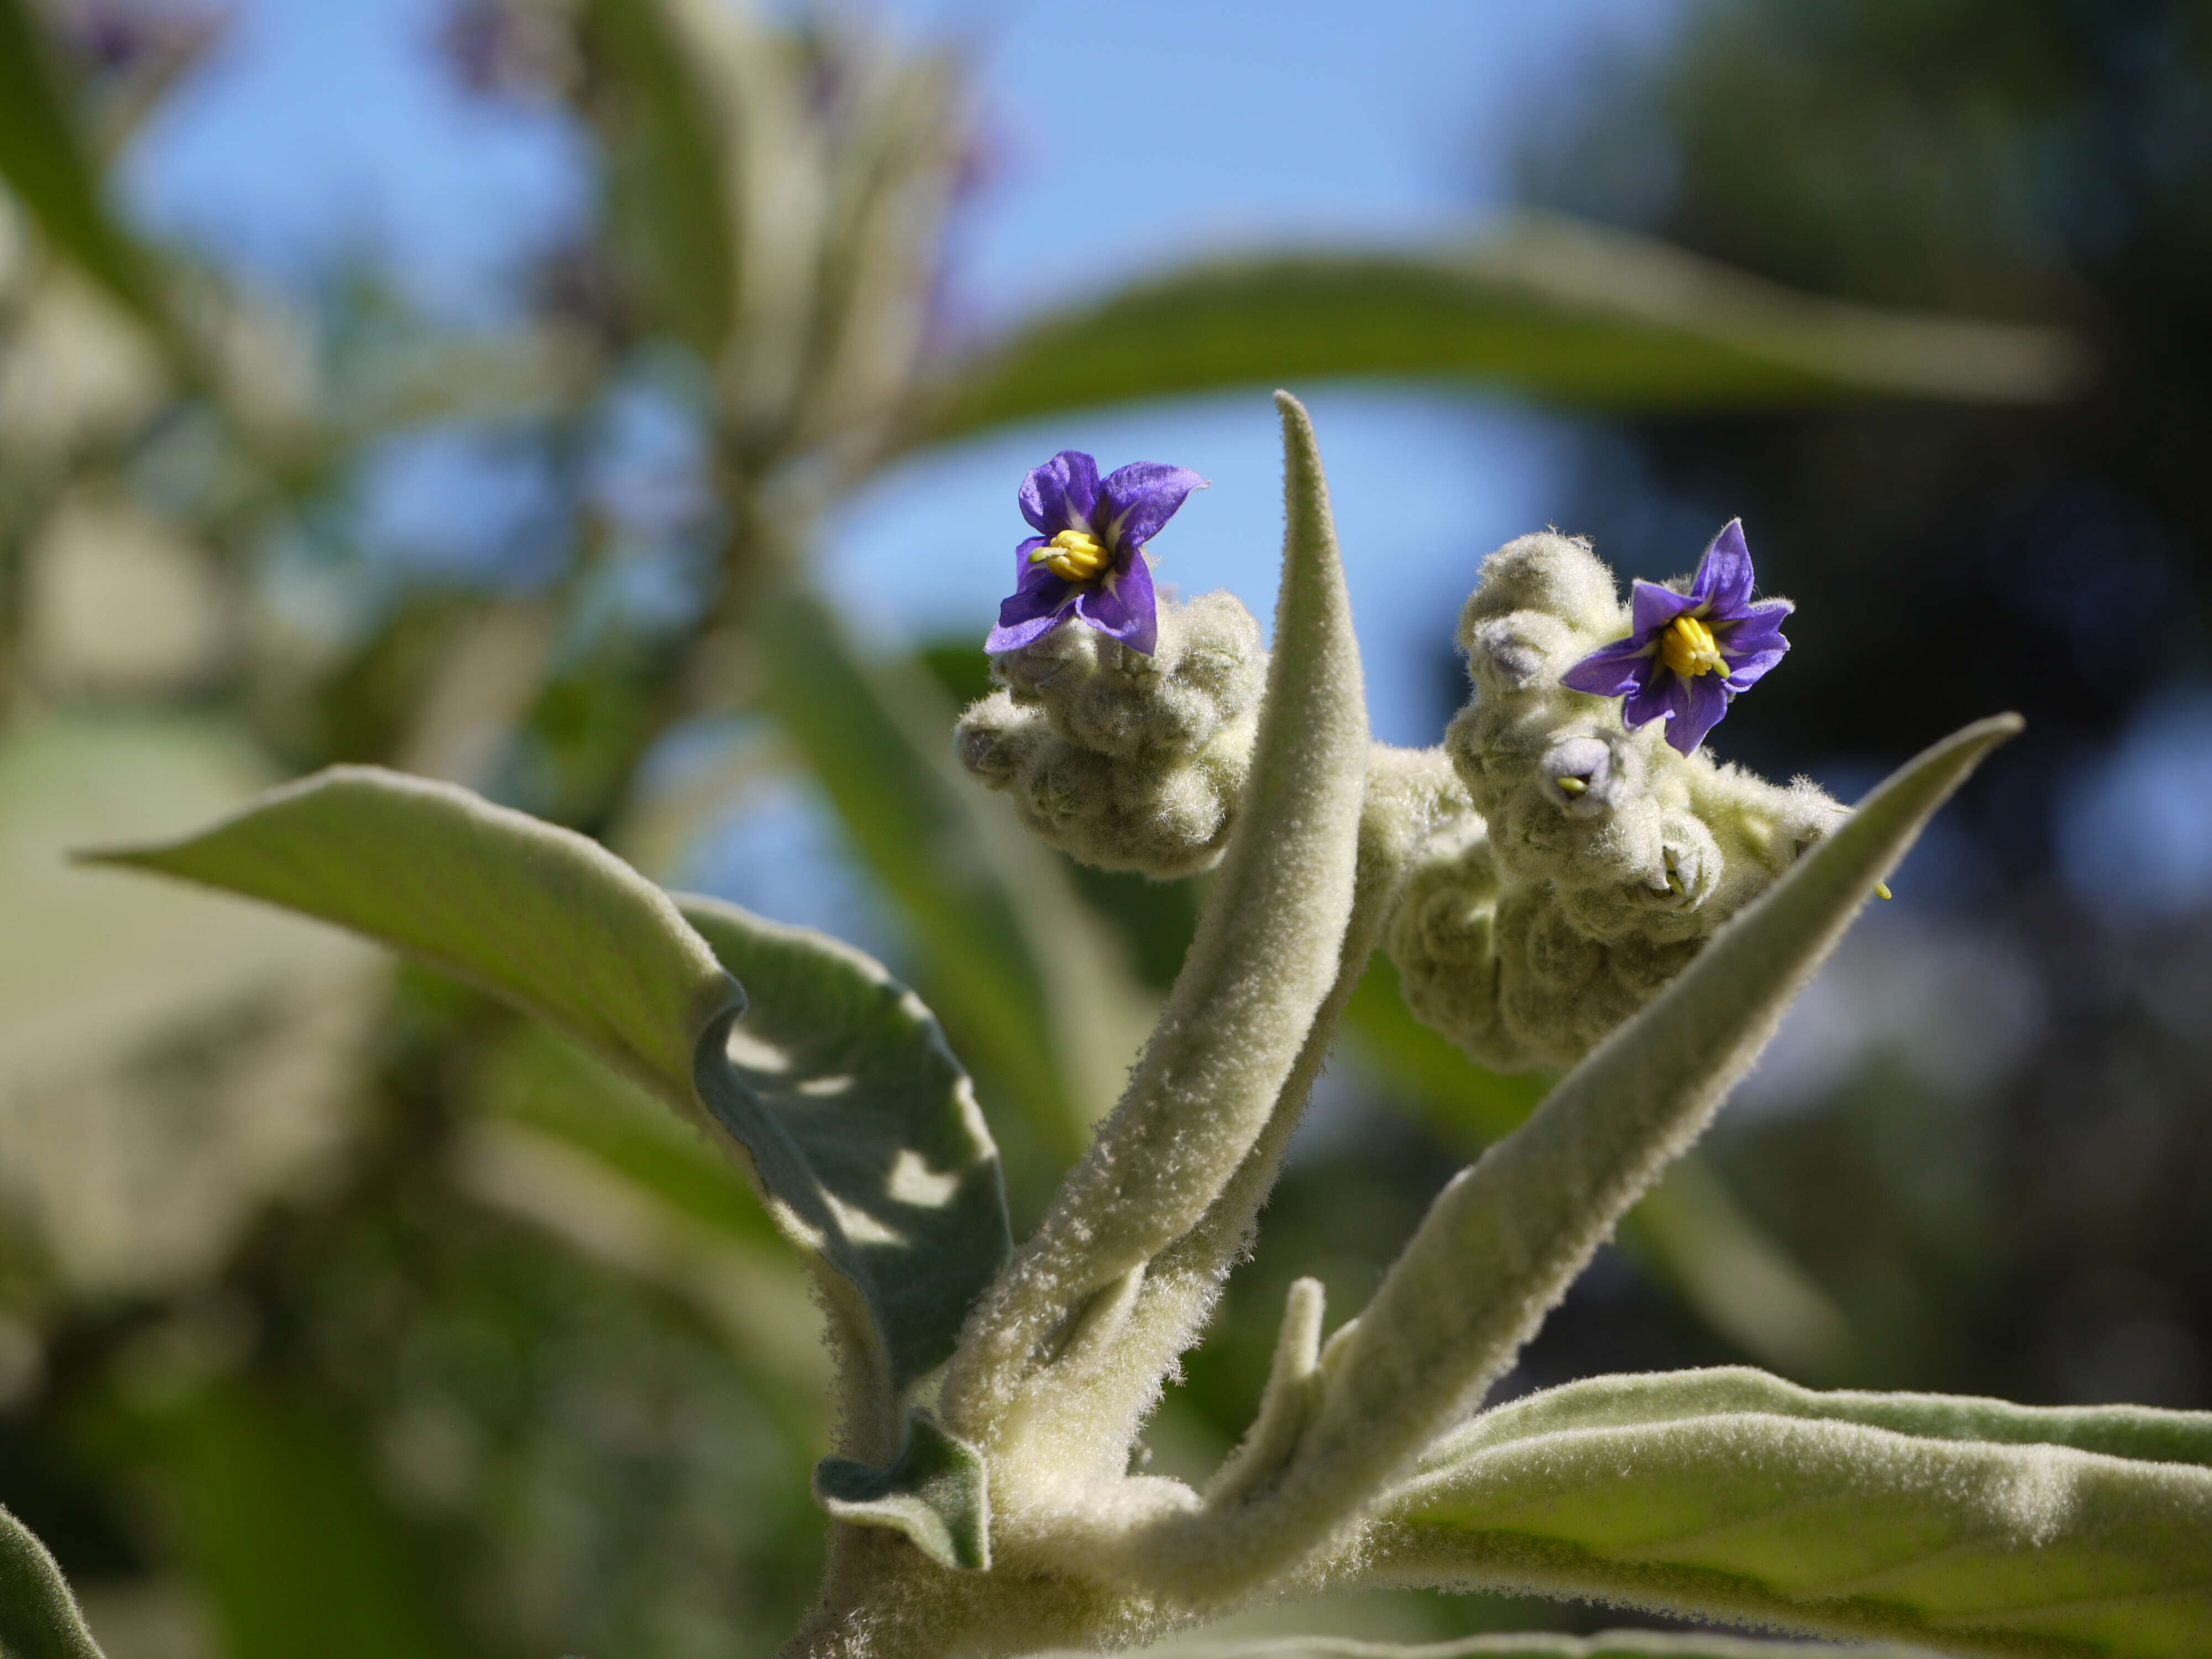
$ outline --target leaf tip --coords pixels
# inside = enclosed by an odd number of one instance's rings
[[[126,868],[160,871],[160,854],[164,849],[161,842],[104,844],[69,848],[63,854],[65,862],[73,866]]]

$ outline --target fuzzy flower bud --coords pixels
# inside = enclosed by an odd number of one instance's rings
[[[991,787],[1011,795],[1026,827],[1086,864],[1171,878],[1209,868],[1224,847],[1249,760],[1267,660],[1253,617],[1231,594],[1215,593],[1158,608],[1158,638],[1149,656],[1095,629],[1062,628],[993,660],[1002,689],[966,710],[956,732],[957,751],[965,768]]]
[[[1698,945],[1839,821],[1844,810],[1808,782],[1783,787],[1672,744],[1667,719],[1626,726],[1621,702],[1562,683],[1603,647],[1634,633],[1609,573],[1583,542],[1550,532],[1522,538],[1490,556],[1459,629],[1475,695],[1447,731],[1446,749],[1486,830],[1479,844],[1466,835],[1432,848],[1411,878],[1387,939],[1416,1012],[1495,1068],[1571,1064],[1679,972]],[[1477,969],[1468,958],[1474,939],[1486,938],[1495,958]]]

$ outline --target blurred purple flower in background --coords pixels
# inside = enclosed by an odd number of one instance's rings
[[[1140,551],[1194,490],[1208,482],[1188,468],[1152,463],[1127,465],[1101,481],[1093,457],[1070,449],[1030,472],[1017,498],[1024,518],[1038,533],[1018,545],[1018,590],[1002,603],[999,622],[987,639],[985,649],[994,654],[1022,649],[1072,617],[1150,656],[1157,642],[1157,602],[1149,568]]]
[[[1795,606],[1784,599],[1753,602],[1753,569],[1739,520],[1730,520],[1709,546],[1685,592],[1638,579],[1633,585],[1632,635],[1587,657],[1560,676],[1563,685],[1601,696],[1625,696],[1624,722],[1632,728],[1664,717],[1669,744],[1686,756],[1725,715],[1734,696],[1762,678],[1790,647],[1779,625]]]

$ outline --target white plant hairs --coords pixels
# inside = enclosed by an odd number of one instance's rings
[[[510,998],[624,1068],[730,1150],[818,1278],[841,1368],[839,1449],[816,1473],[832,1537],[820,1601],[783,1651],[793,1659],[961,1659],[1132,1645],[1263,1601],[1382,1584],[1538,1591],[1826,1638],[2022,1659],[2175,1659],[2212,1652],[2212,1417],[2125,1407],[2040,1408],[1922,1395],[1812,1392],[1744,1368],[1593,1379],[1482,1411],[1483,1397],[1639,1195],[1701,1133],[1794,999],[1942,802],[2020,721],[1990,718],[1936,744],[1849,810],[1804,781],[1780,787],[1625,724],[1618,701],[1565,688],[1561,672],[1632,629],[1613,578],[1584,543],[1547,532],[1491,554],[1459,623],[1473,697],[1433,750],[1375,744],[1319,454],[1304,410],[1279,393],[1286,454],[1285,568],[1271,654],[1245,608],[1224,593],[1162,608],[1152,656],[1073,624],[995,661],[1000,688],[960,718],[957,756],[1042,840],[1090,863],[1169,878],[1216,871],[1194,945],[1124,1092],[1030,1239],[1008,1240],[995,1152],[959,1068],[916,999],[860,953],[706,901],[672,900],[590,843],[447,787],[350,768],[291,787],[197,837],[110,859],[254,895],[364,931]],[[1366,1306],[1333,1330],[1316,1280],[1295,1283],[1249,1431],[1202,1487],[1133,1471],[1141,1429],[1248,1245],[1351,989],[1378,947],[1395,959],[1412,1009],[1489,1067],[1572,1067],[1529,1120],[1445,1187]],[[1786,1659],[1808,1649],[1744,1638],[1492,1638],[1430,1654]],[[1380,1647],[1298,1640],[1206,1649],[1216,1655],[1383,1655]]]

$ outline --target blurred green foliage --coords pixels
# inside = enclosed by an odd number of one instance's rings
[[[1161,276],[950,354],[933,325],[943,233],[971,141],[963,64],[827,24],[766,24],[716,0],[526,0],[464,10],[473,68],[566,101],[602,152],[604,196],[588,240],[547,264],[522,319],[493,335],[453,334],[410,314],[370,275],[297,315],[139,239],[106,210],[101,169],[206,38],[157,30],[100,53],[22,0],[0,0],[0,1497],[58,1552],[114,1656],[582,1653],[658,1659],[769,1650],[809,1598],[821,1542],[805,1473],[823,1448],[826,1370],[803,1279],[732,1171],[626,1083],[473,994],[389,968],[346,941],[186,893],[129,889],[60,864],[63,849],[195,823],[275,777],[362,760],[458,781],[591,834],[664,878],[747,800],[796,779],[828,801],[896,929],[900,966],[940,1012],[1006,1150],[1016,1223],[1030,1220],[1112,1096],[1192,926],[1191,891],[1076,870],[1030,842],[950,764],[951,714],[986,670],[972,645],[870,661],[806,580],[823,510],[895,458],[999,422],[1080,405],[1324,375],[1429,379],[1587,407],[1754,411],[1891,399],[1871,428],[1929,422],[1928,398],[2032,405],[2080,383],[2081,351],[2045,328],[1947,320],[1790,291],[1632,234],[1535,219],[1458,248],[1267,250]],[[1218,1453],[1256,1395],[1291,1256],[1354,1304],[1451,1168],[1531,1109],[1542,1081],[1484,1075],[1409,1017],[1380,969],[1354,1000],[1351,1075],[1405,1111],[1291,1168],[1261,1255],[1152,1437],[1164,1468]],[[1854,1334],[1765,1227],[1790,1228],[1692,1164],[1638,1213],[1631,1248],[1681,1300],[1638,1304],[1669,1359],[1750,1354],[1806,1373],[1844,1366]],[[533,581],[403,569],[364,547],[356,513],[365,480],[396,443],[475,441],[537,479],[547,506],[517,534]],[[657,515],[596,487],[623,407],[642,401],[684,432],[696,500]],[[1533,1619],[1527,1606],[1402,1599],[1346,1610],[1365,1634],[1417,1637]],[[1878,289],[1819,263],[1776,275],[1889,299],[2039,316],[2045,293]]]

